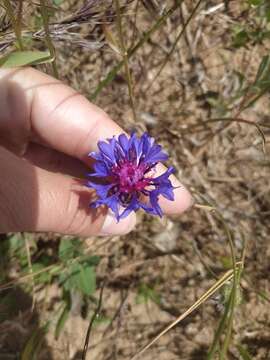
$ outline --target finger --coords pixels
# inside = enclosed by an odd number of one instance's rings
[[[0,232],[29,231],[48,231],[85,236],[96,234],[108,235],[121,234],[129,232],[135,224],[135,216],[128,217],[123,221],[117,223],[112,216],[103,209],[94,210],[89,208],[89,199],[93,199],[94,195],[93,191],[89,191],[79,184],[76,184],[72,178],[59,174],[54,174],[34,166],[16,156],[0,147],[0,171],[1,175],[0,192]]]
[[[123,130],[114,122],[103,111],[72,89],[56,80],[44,74],[30,68],[21,70],[0,70],[0,77],[5,78],[0,85],[0,94],[2,87],[6,84],[5,90],[2,91],[8,92],[9,83],[13,83],[13,94],[16,88],[20,95],[6,97],[6,101],[1,101],[0,103],[6,107],[10,107],[14,106],[12,98],[25,98],[24,107],[21,103],[20,116],[22,119],[29,118],[32,136],[47,146],[86,162],[87,154],[91,151],[96,150],[97,142],[103,139],[110,138],[123,132]],[[174,191],[175,195],[175,201],[171,201],[161,198],[160,204],[164,212],[168,214],[174,214],[181,213],[192,205],[192,199],[190,194],[180,182],[172,175],[170,178],[173,184],[177,189]],[[159,165],[158,170],[159,174],[164,172],[164,167]]]
[[[174,201],[172,201],[168,200],[163,197],[160,198],[160,205],[165,214],[172,215],[173,215],[182,213],[192,207],[194,203],[194,200],[191,194],[186,188],[174,175],[172,175],[168,178],[170,179],[173,186],[175,187],[174,192]],[[165,166],[163,164],[159,164],[158,167],[157,174],[161,174],[165,172],[167,170]]]
[[[4,108],[12,109],[17,108],[16,113],[10,110],[6,112],[5,118],[9,117],[11,124],[15,117],[20,117],[20,124],[24,124],[29,118],[26,128],[31,129],[31,135],[42,143],[59,151],[80,159],[85,160],[89,152],[94,150],[98,141],[123,132],[121,128],[109,118],[107,114],[73,89],[50,77],[45,74],[30,68],[26,69],[8,70],[0,69],[1,87],[1,98],[5,94],[6,103],[2,99],[1,104]],[[17,102],[20,97],[20,109],[18,109]]]
[[[52,149],[43,146],[38,144],[31,143],[28,147],[27,151],[24,155],[24,159],[25,158],[35,165],[51,172],[55,172],[69,175],[75,177],[84,179],[88,169],[82,162],[76,159]],[[178,208],[174,212],[182,212],[189,207],[191,202],[190,195],[181,184],[180,187],[175,190],[177,192],[177,196],[181,198],[181,201],[177,204]],[[172,203],[163,198],[161,202],[164,212],[167,207],[167,213],[173,213]],[[175,179],[175,177],[172,177],[173,186],[178,187],[179,183]],[[160,166],[160,174],[166,171],[165,167]]]
[[[35,143],[30,143],[23,157],[34,165],[39,167],[45,170],[56,173],[60,173],[74,177],[84,179],[86,175],[89,171],[89,167],[88,167],[81,161],[51,148],[46,147],[42,145]]]

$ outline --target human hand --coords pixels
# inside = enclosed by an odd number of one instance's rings
[[[97,141],[123,133],[123,130],[100,109],[74,90],[49,76],[30,68],[22,69],[0,69],[0,229],[0,233],[19,231],[48,231],[86,236],[95,234],[108,235],[128,233],[135,225],[136,218],[134,213],[117,223],[113,216],[105,211],[97,213],[95,209],[90,209],[88,205],[93,194],[93,190],[87,189],[73,178],[82,178],[89,170],[89,164],[88,152],[96,150]],[[160,204],[164,212],[168,214],[178,214],[186,210],[192,203],[191,195],[178,181],[175,177],[171,175],[172,184],[178,188],[174,190],[176,200],[170,201],[164,198],[160,199]],[[164,168],[160,166],[158,171],[163,172]]]

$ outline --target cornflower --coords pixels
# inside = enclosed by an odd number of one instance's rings
[[[95,189],[98,199],[89,205],[94,208],[105,205],[115,214],[117,221],[127,216],[133,211],[135,212],[141,208],[150,214],[162,217],[163,213],[159,203],[160,195],[173,202],[174,198],[173,187],[169,177],[174,171],[174,167],[170,167],[161,175],[155,177],[157,164],[168,159],[168,156],[149,134],[145,133],[139,138],[134,132],[129,139],[124,133],[104,141],[98,141],[98,147],[99,151],[90,153],[89,157],[95,159],[94,168],[94,173],[87,174],[92,179],[86,182],[86,186]]]

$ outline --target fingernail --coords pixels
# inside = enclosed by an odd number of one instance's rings
[[[128,233],[135,227],[136,223],[136,216],[133,212],[127,217],[117,222],[114,215],[109,211],[106,216],[104,223],[101,230],[100,235],[106,236],[113,235],[123,235]]]

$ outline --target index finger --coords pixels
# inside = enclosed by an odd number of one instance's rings
[[[124,132],[115,122],[111,120],[107,114],[76,91],[57,80],[45,74],[30,68],[27,69],[0,69],[0,79],[2,79],[0,86],[0,93],[3,90],[6,95],[6,101],[0,101],[5,108],[18,109],[17,100],[24,98],[24,102],[20,101],[20,109],[11,115],[19,118],[24,123],[25,127],[29,132],[29,136],[50,147],[86,162],[87,154],[91,151],[96,150],[98,141],[120,134]],[[170,177],[174,186],[178,187],[175,191],[175,199],[173,202],[162,198],[160,204],[164,212],[173,214],[182,212],[190,206],[192,201],[190,193],[178,181],[174,176]],[[158,170],[160,173],[164,172],[164,167],[160,166]],[[13,89],[10,97],[9,89]]]

